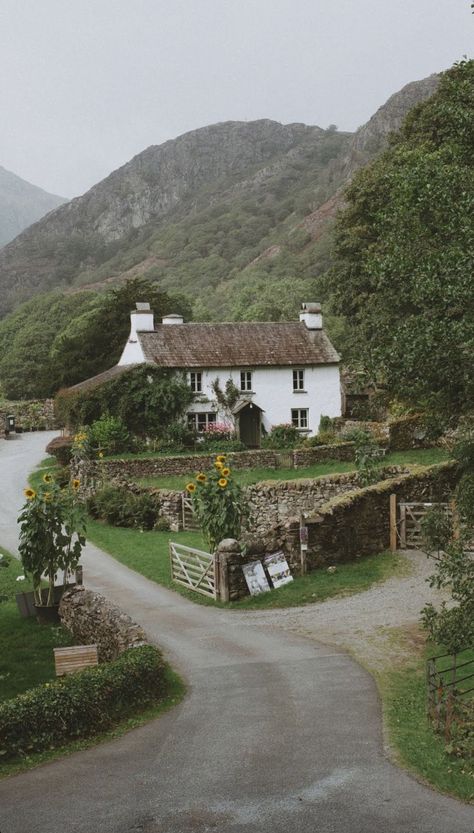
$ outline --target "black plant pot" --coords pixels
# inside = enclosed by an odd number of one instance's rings
[[[38,623],[42,625],[47,625],[56,624],[60,622],[59,611],[59,604],[55,604],[51,606],[43,605],[34,605]]]

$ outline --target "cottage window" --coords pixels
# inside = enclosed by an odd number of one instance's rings
[[[203,433],[212,425],[216,423],[216,413],[212,412],[205,412],[203,413],[188,413],[187,417],[188,423],[188,427],[198,433]]]
[[[252,391],[252,371],[241,371],[240,376],[240,388],[241,392],[247,392]]]
[[[300,369],[296,369],[298,370],[293,370],[293,392],[299,392],[304,391],[304,370]]]
[[[307,430],[309,425],[308,409],[291,409],[291,420],[293,426],[299,429]]]
[[[190,372],[190,386],[193,393],[202,393],[202,372]]]

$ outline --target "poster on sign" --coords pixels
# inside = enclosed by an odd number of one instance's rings
[[[282,551],[278,551],[264,557],[263,561],[264,565],[268,572],[274,588],[278,588],[292,581],[293,581],[289,566]]]
[[[270,591],[270,587],[262,565],[260,561],[255,561],[243,566],[243,571],[248,588],[251,595],[256,595]]]

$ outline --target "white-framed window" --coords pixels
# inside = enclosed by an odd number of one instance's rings
[[[245,392],[252,391],[252,371],[240,371],[240,388],[241,392]]]
[[[193,393],[202,393],[202,372],[198,371],[190,372],[190,386]]]
[[[308,409],[291,409],[291,421],[293,426],[299,429],[308,429],[309,425],[309,413]]]
[[[188,413],[187,416],[188,426],[191,430],[195,430],[196,432],[201,433],[207,430],[209,426],[215,424],[217,420],[217,416],[215,412],[205,412],[201,413]]]
[[[299,392],[304,391],[304,369],[293,369],[293,392]]]

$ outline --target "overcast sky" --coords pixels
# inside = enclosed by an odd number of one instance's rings
[[[366,121],[387,98],[405,84],[446,68],[465,54],[472,56],[473,24],[469,0],[0,0],[0,164],[48,191],[69,197],[78,195],[150,144],[157,144],[192,129],[218,121],[269,118],[288,123],[298,121],[325,127],[334,122],[340,129],[353,130]]]

